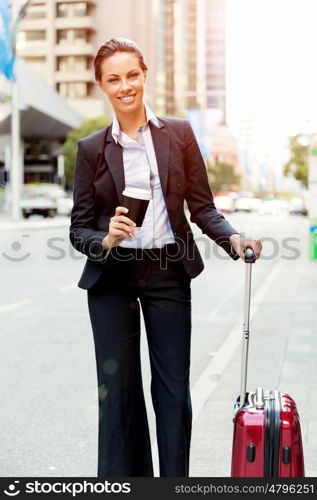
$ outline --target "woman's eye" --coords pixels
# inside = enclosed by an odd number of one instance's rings
[[[118,78],[112,78],[107,81],[110,83],[112,83],[118,81]],[[131,77],[134,78],[138,77],[138,75],[140,73],[134,73],[130,75],[130,79]]]

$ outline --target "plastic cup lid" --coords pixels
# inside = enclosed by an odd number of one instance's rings
[[[137,188],[126,188],[123,192],[122,194],[125,196],[132,198],[140,199],[145,200],[151,200],[152,197],[151,192],[151,191],[145,189]]]

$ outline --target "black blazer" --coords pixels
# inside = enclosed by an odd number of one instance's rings
[[[191,216],[190,220],[196,223],[202,231],[223,248],[234,259],[239,258],[232,249],[228,237],[237,232],[215,208],[211,191],[209,187],[205,165],[191,127],[188,121],[175,118],[158,118],[162,128],[157,127],[150,122],[150,128],[156,155],[161,185],[171,225],[176,241],[179,245],[182,264],[189,277],[195,278],[205,267],[184,212],[184,200],[186,200]],[[84,289],[90,289],[100,276],[104,266],[105,252],[100,244],[107,233],[110,219],[115,214],[115,208],[122,205],[122,193],[125,187],[122,147],[113,140],[112,124],[98,132],[79,140],[74,177],[74,204],[71,216],[70,239],[73,246],[88,257],[78,286]]]

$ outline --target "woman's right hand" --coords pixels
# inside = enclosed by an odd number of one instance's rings
[[[116,246],[123,241],[123,239],[132,237],[134,234],[134,228],[136,225],[133,221],[124,215],[122,215],[128,213],[129,209],[120,206],[115,208],[115,215],[110,219],[109,228],[109,232],[102,241],[102,245],[103,249],[107,250]]]

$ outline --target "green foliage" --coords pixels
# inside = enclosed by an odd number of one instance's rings
[[[308,155],[309,149],[308,145],[300,144],[300,140],[301,134],[298,134],[289,138],[289,147],[291,155],[289,161],[285,164],[284,169],[284,175],[291,175],[301,182],[303,186],[308,187]]]
[[[11,95],[5,93],[0,90],[0,102],[4,102],[11,101]]]
[[[101,116],[93,119],[87,120],[83,122],[81,126],[69,132],[66,137],[66,140],[63,146],[63,150],[65,158],[65,173],[66,181],[67,185],[72,185],[73,181],[73,173],[75,164],[77,149],[77,144],[78,140],[85,137],[90,135],[107,126],[111,123],[111,120]]]
[[[239,186],[240,184],[240,176],[236,174],[232,165],[224,163],[219,163],[212,166],[207,159],[207,171],[209,182],[211,188],[213,193],[215,193],[223,189],[226,190],[232,185]]]

